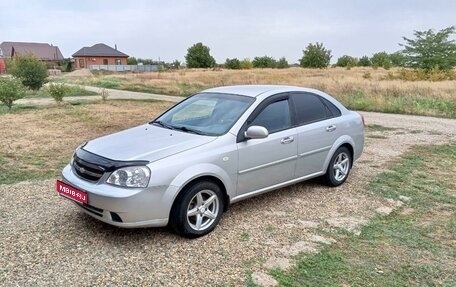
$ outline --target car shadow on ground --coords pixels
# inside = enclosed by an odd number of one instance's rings
[[[165,227],[133,228],[124,228],[113,226],[98,220],[86,214],[79,210],[75,210],[74,223],[76,229],[109,243],[116,244],[137,244],[145,241],[150,242],[160,242],[165,239],[164,243],[172,241],[177,242],[187,239],[181,237],[174,232],[169,226]],[[320,188],[325,186],[321,184],[321,180],[317,178],[308,181],[299,183],[241,201],[230,206],[227,211],[223,214],[220,226],[234,226],[237,222],[241,223],[245,217],[259,216],[258,212],[262,213],[269,212],[272,206],[279,204],[288,196],[296,196],[298,192],[300,196],[306,197],[301,193],[307,193],[315,191]]]

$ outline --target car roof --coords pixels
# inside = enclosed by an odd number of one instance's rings
[[[311,90],[309,89],[301,88],[301,87],[281,85],[239,85],[235,86],[226,86],[213,88],[202,91],[204,93],[223,93],[241,95],[253,97],[256,97],[266,92],[272,92],[276,91],[279,92],[296,91],[300,91]]]

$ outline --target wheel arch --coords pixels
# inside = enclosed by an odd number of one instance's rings
[[[352,158],[351,163],[351,167],[353,166],[354,156],[354,141],[351,137],[347,136],[342,136],[335,142],[328,153],[324,166],[324,170],[325,172],[328,168],[329,163],[335,152],[341,147],[345,147],[349,150],[351,158]]]
[[[176,206],[177,202],[179,202],[180,197],[184,194],[186,189],[191,186],[199,182],[207,181],[211,182],[215,184],[221,189],[223,196],[222,201],[223,199],[223,210],[224,212],[228,210],[228,206],[230,205],[230,198],[228,194],[227,189],[224,183],[221,179],[214,175],[205,174],[201,174],[203,175],[200,175],[190,179],[184,183],[176,194],[174,198],[171,206],[169,218],[171,218],[171,214]]]
[[[349,143],[347,142],[339,146],[336,150],[342,147],[346,147],[349,150],[351,158],[350,165],[350,169],[353,165],[354,151],[353,146]]]

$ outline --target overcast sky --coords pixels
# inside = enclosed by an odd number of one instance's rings
[[[0,41],[37,42],[51,43],[58,46],[65,57],[69,57],[83,46],[91,46],[97,43],[104,43],[113,47],[116,43],[119,50],[131,56],[169,61],[176,59],[183,61],[188,47],[199,41],[210,47],[211,53],[220,64],[227,58],[250,58],[265,55],[277,58],[285,56],[290,63],[297,62],[308,43],[321,42],[332,51],[334,61],[340,56],[346,54],[359,57],[381,51],[394,52],[400,49],[403,36],[412,37],[414,30],[442,29],[456,24],[456,0],[450,0],[404,0],[386,1],[352,0],[339,1],[319,0],[315,1],[221,0],[166,0],[162,1],[144,0],[106,0],[50,1],[0,0]]]

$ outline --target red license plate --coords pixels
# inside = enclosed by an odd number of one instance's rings
[[[57,180],[56,185],[56,189],[59,194],[63,196],[73,200],[80,203],[87,204],[88,202],[88,198],[87,193],[86,193],[75,188],[62,182],[62,181]]]

